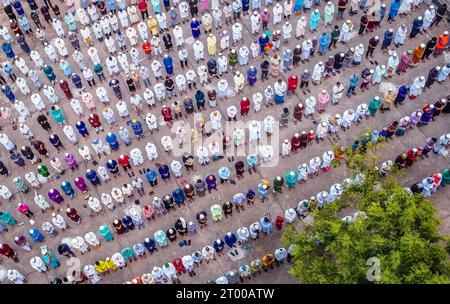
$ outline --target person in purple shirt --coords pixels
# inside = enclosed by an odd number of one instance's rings
[[[64,157],[64,161],[65,161],[67,166],[74,171],[76,170],[74,169],[78,169],[78,165],[76,160],[74,154],[70,153],[65,153]]]
[[[74,179],[74,183],[77,188],[83,193],[86,193],[88,191],[88,187],[83,177],[79,176]]]
[[[217,188],[216,178],[215,176],[211,174],[212,175],[208,175],[205,180],[205,181],[207,185],[208,191],[210,194],[212,189],[218,191]]]
[[[60,204],[64,201],[64,199],[61,195],[59,191],[57,189],[51,188],[48,193],[48,197],[53,201],[59,205]]]

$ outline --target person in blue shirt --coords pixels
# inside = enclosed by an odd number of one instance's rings
[[[67,196],[72,197],[75,195],[75,191],[70,183],[71,182],[65,181],[64,180],[61,184],[61,188],[63,191]]]
[[[257,70],[254,66],[250,66],[250,67],[247,72],[247,80],[250,86],[252,86],[256,83],[257,79]]]
[[[270,38],[264,33],[259,37],[258,41],[260,46],[260,54],[261,54],[265,53],[264,49],[269,42],[270,42]]]
[[[349,84],[348,89],[346,94],[349,98],[350,96],[350,94],[356,95],[355,90],[359,82],[359,77],[355,74],[354,74],[350,76],[349,80]]]
[[[388,48],[391,44],[394,36],[392,27],[391,29],[387,30],[384,34],[383,40],[381,48],[381,50],[389,49]]]
[[[18,22],[21,27],[25,32],[25,33],[29,34],[33,32],[33,31],[30,25],[28,20],[25,15],[18,17]],[[15,35],[18,36],[18,34]]]
[[[400,0],[393,0],[391,3],[388,17],[387,21],[389,22],[391,21],[395,21],[395,18],[398,14],[399,9],[402,1]]]
[[[58,135],[56,134],[52,134],[49,136],[49,140],[52,145],[58,150],[58,152],[62,149],[64,149],[64,147]]]
[[[96,171],[91,169],[87,169],[86,172],[86,178],[90,181],[93,186],[96,186],[101,185],[101,181]]]
[[[115,134],[110,132],[106,136],[106,140],[110,147],[113,151],[117,151],[119,148],[119,143]]]
[[[192,35],[194,38],[195,39],[199,39],[200,35],[201,35],[200,26],[202,22],[201,21],[194,18],[193,18],[190,24]]]
[[[163,63],[166,71],[169,76],[172,76],[173,74],[173,61],[171,57],[167,54],[165,54],[163,59]]]
[[[114,0],[106,0],[106,4],[107,8],[111,13],[115,14],[117,9],[116,5],[116,1]]]
[[[145,177],[152,187],[155,187],[157,184],[157,174],[155,170],[147,169],[145,173]]]
[[[256,174],[256,164],[258,160],[257,155],[255,154],[251,154],[247,156],[247,161],[249,174],[252,174],[252,169]]]
[[[12,45],[10,42],[4,42],[2,45],[2,49],[9,60],[13,60],[15,57],[16,56],[13,50]]]
[[[386,4],[383,3],[380,7],[379,14],[379,21],[376,22],[376,26],[379,27],[380,24],[383,20],[386,14]]]
[[[423,23],[423,18],[422,16],[418,16],[413,22],[411,32],[409,36],[409,38],[414,38],[417,34],[421,32],[421,30]]]
[[[127,215],[122,218],[122,222],[127,229],[130,230],[134,230],[135,226],[135,225],[131,217]]]
[[[246,194],[247,203],[248,205],[252,205],[254,202],[254,201],[256,194],[253,189],[249,188]]]
[[[319,51],[320,55],[327,53],[329,44],[330,44],[331,39],[330,35],[325,32],[324,31],[320,37],[319,42],[320,46]]]
[[[260,199],[263,204],[265,199],[266,199],[266,194],[267,196],[268,189],[267,185],[266,185],[262,183],[258,184],[258,194]]]
[[[264,216],[264,217],[260,219],[261,229],[262,227],[262,232],[266,235],[272,232],[273,226],[272,221],[268,216]]]
[[[45,239],[45,238],[40,231],[36,228],[33,228],[29,230],[29,235],[32,240],[37,243],[42,243]]]
[[[6,84],[1,87],[1,89],[2,93],[7,97],[10,102],[14,102],[16,99],[15,95],[11,89],[11,87],[7,84]]]
[[[30,55],[31,51],[30,47],[25,38],[23,35],[17,35],[17,41],[19,44],[23,52],[27,54],[28,55]]]
[[[19,16],[21,16],[25,15],[25,13],[23,9],[22,4],[17,0],[12,3],[13,8],[14,8]]]
[[[230,176],[231,172],[230,171],[227,167],[221,167],[218,171],[218,173],[221,183],[222,184],[226,182],[228,182],[228,180]]]
[[[11,63],[5,61],[5,62],[2,63],[2,67],[4,72],[8,75],[13,82],[15,82],[17,78],[16,74],[15,73],[11,64]]]
[[[83,88],[83,86],[82,81],[80,76],[74,73],[72,73],[71,78],[72,81],[74,85],[77,89],[82,90]]]
[[[223,254],[223,250],[225,246],[225,244],[223,240],[219,239],[218,239],[214,242],[213,247],[214,249],[218,255],[219,256],[221,256]]]
[[[176,188],[172,193],[172,198],[173,196],[175,203],[179,206],[177,207],[181,207],[181,205],[185,203],[186,198],[184,192],[181,188]]]
[[[111,159],[107,161],[106,166],[107,168],[113,176],[117,177],[120,173],[118,164],[116,160],[112,159]]]
[[[36,2],[34,1],[36,0],[27,0],[27,2],[31,10],[38,10],[38,6]]]
[[[148,250],[150,254],[153,254],[154,251],[158,252],[158,248],[156,247],[156,243],[154,239],[150,238],[145,238],[143,243],[144,247]]]
[[[119,130],[119,135],[122,139],[127,147],[128,146],[132,143],[131,142],[129,135],[129,131],[125,128],[124,127],[120,127]]]
[[[135,119],[134,119],[130,121],[129,120],[128,125],[130,125],[133,130],[134,133],[137,138],[140,139],[140,137],[143,137],[144,133],[143,131],[142,124],[141,122]]]
[[[405,99],[409,94],[410,89],[409,85],[403,85],[398,88],[398,91],[394,102],[394,106],[396,107],[400,104],[404,104],[403,103]]]
[[[84,137],[89,136],[89,133],[84,122],[82,121],[78,121],[76,124],[76,128],[80,134],[81,135]]]
[[[170,171],[168,166],[164,164],[160,164],[162,165],[158,165],[158,171],[161,176],[161,177],[166,184],[169,180],[170,182]]]
[[[235,247],[236,241],[237,243],[237,238],[235,234],[231,232],[227,232],[224,238],[225,242],[227,246],[227,247],[231,249],[231,248]]]
[[[248,0],[242,0],[242,6],[243,16],[248,16],[249,14],[250,5],[250,1]]]

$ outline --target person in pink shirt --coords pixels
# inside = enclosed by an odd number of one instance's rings
[[[32,219],[34,215],[32,211],[30,210],[28,205],[24,203],[19,203],[18,206],[18,211],[26,216],[31,219]]]
[[[330,99],[330,95],[328,93],[324,88],[321,93],[318,96],[318,103],[317,108],[319,113],[325,112],[324,111],[328,104]]]

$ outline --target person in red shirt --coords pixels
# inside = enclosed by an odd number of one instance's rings
[[[13,259],[15,263],[18,263],[19,261],[16,251],[11,248],[8,244],[4,243],[0,243],[0,254],[6,257]]]
[[[185,273],[185,271],[186,271],[181,259],[179,258],[175,258],[172,262],[172,263],[174,266],[176,270],[178,275],[182,274],[180,273]]]
[[[140,0],[138,4],[138,9],[140,10],[143,21],[144,20],[149,18],[148,7],[146,0]]]
[[[95,113],[91,113],[88,120],[92,127],[95,129],[96,133],[99,133],[99,129],[100,130],[104,131],[101,124],[99,116]]]
[[[297,133],[295,133],[293,137],[291,139],[291,151],[294,153],[296,153],[300,147],[300,140],[301,142],[300,135]]]
[[[129,156],[125,154],[123,154],[119,156],[118,161],[119,165],[121,165],[126,172],[128,170],[126,169],[131,169],[131,166],[129,160]]]
[[[69,83],[65,80],[60,80],[59,87],[60,85],[60,89],[61,88],[68,99],[72,99],[73,97],[73,95],[69,86]]]
[[[164,121],[169,123],[171,122],[173,118],[172,116],[171,109],[169,107],[165,106],[161,109],[161,113],[163,116]]]
[[[275,225],[277,229],[281,230],[284,222],[284,218],[283,217],[278,215],[276,218]]]
[[[289,98],[290,94],[294,94],[295,96],[295,91],[298,85],[298,79],[297,75],[294,74],[288,78],[288,82],[287,95]]]
[[[68,217],[76,223],[79,224],[81,223],[81,218],[78,214],[76,209],[72,208],[67,208],[66,213]]]
[[[250,100],[247,98],[245,97],[244,96],[240,102],[241,111],[241,115],[248,115],[248,114],[250,107]]]
[[[152,58],[152,52],[151,43],[149,41],[145,40],[144,41],[143,45],[142,43],[142,48],[148,59],[151,60]]]

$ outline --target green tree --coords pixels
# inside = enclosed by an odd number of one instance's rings
[[[327,205],[321,210],[313,210],[314,224],[297,233],[293,226],[285,231],[282,240],[286,245],[293,244],[293,263],[289,273],[304,283],[450,283],[450,265],[446,251],[445,236],[441,236],[438,231],[440,222],[436,215],[436,210],[431,202],[422,195],[410,195],[394,176],[382,177],[373,169],[376,160],[366,155],[355,154],[346,160],[352,174],[363,173],[365,177],[361,183],[348,185],[343,195],[336,201]],[[380,280],[369,281],[366,274],[371,271],[367,261],[375,256],[380,262]],[[342,214],[353,214],[356,210],[363,211],[367,216],[358,216],[354,221],[349,223],[342,220]]]

